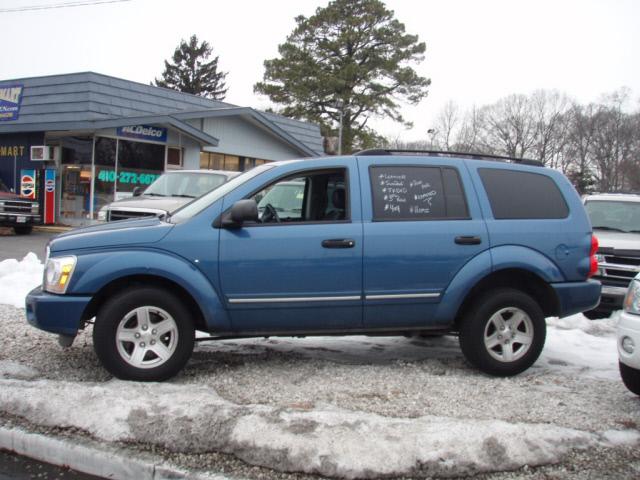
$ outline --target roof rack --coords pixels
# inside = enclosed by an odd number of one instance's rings
[[[486,154],[462,152],[427,150],[393,149],[367,149],[353,154],[356,156],[371,156],[394,155],[426,155],[444,157],[451,157],[478,160],[485,160],[498,161],[543,167],[544,165],[541,161],[529,159],[523,159],[511,157]]]

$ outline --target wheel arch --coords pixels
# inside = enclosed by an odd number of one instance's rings
[[[190,293],[183,287],[177,283],[164,277],[156,275],[140,274],[135,274],[117,278],[104,285],[99,291],[95,293],[84,311],[82,320],[86,321],[96,316],[98,312],[107,300],[123,291],[138,287],[154,287],[168,291],[174,294],[182,301],[189,311],[194,321],[194,325],[197,330],[208,331],[209,329],[203,311]]]
[[[530,271],[519,268],[508,268],[496,271],[484,277],[474,285],[465,297],[457,312],[455,319],[456,330],[466,311],[474,302],[478,298],[490,290],[502,288],[510,288],[519,290],[529,295],[540,305],[545,317],[557,315],[560,310],[560,302],[554,289],[538,275]]]

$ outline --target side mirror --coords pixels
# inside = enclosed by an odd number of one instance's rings
[[[134,198],[141,195],[143,191],[143,188],[139,186],[134,187],[132,194]]]
[[[224,215],[222,222],[222,227],[227,228],[239,228],[246,222],[257,222],[259,219],[257,204],[254,199],[243,199],[245,200],[240,200],[234,203],[230,211]]]

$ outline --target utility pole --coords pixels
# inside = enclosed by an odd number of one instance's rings
[[[344,102],[341,100],[337,100],[335,104],[339,114],[339,120],[338,143],[338,155],[342,155],[342,146],[343,128],[344,106]]]

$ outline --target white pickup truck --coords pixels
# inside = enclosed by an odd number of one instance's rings
[[[602,282],[602,292],[600,304],[594,309],[583,314],[592,319],[607,317],[615,310],[622,309],[624,298],[631,280],[640,272],[640,194],[605,193],[584,196],[583,201],[595,234],[599,241],[599,248],[597,254],[598,270],[594,278]]]

